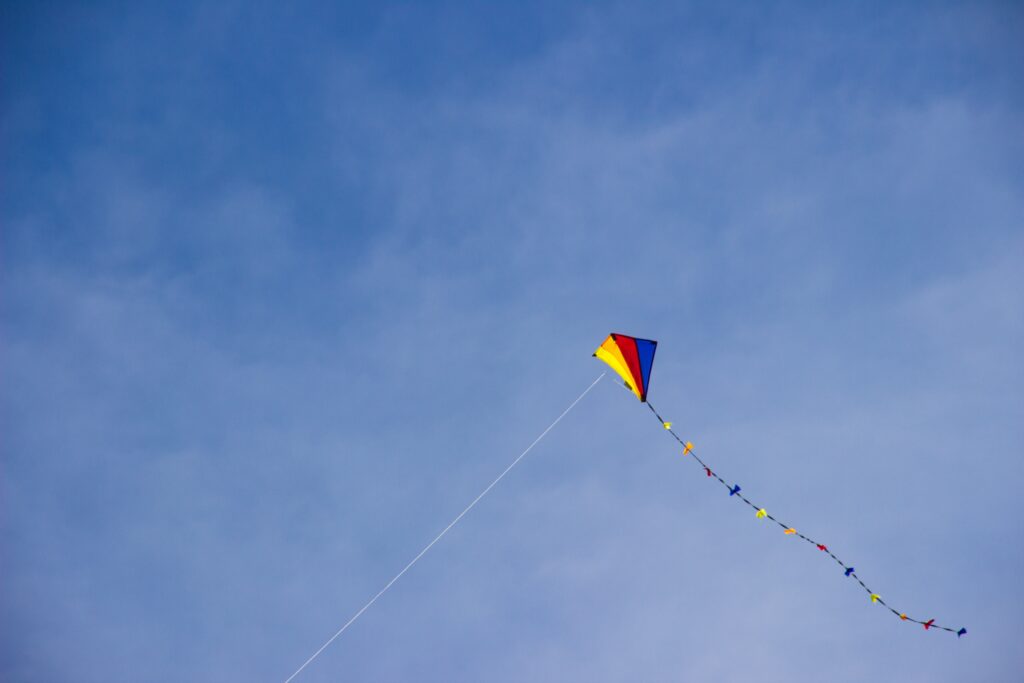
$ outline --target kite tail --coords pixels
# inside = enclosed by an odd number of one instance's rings
[[[786,535],[798,537],[835,561],[843,571],[844,575],[852,578],[865,590],[872,602],[879,604],[902,620],[922,625],[926,630],[935,629],[957,634],[958,638],[968,633],[966,628],[955,629],[937,624],[933,618],[925,621],[911,617],[888,604],[863,581],[857,574],[854,567],[845,563],[826,545],[814,540],[778,519],[740,493],[741,489],[739,485],[730,485],[706,463],[697,454],[692,443],[686,441],[677,434],[672,427],[672,423],[665,420],[650,402],[646,401],[646,405],[668,433],[682,446],[684,455],[690,455],[705,471],[707,477],[715,479],[729,491],[731,497],[736,497],[755,511],[755,516],[759,519],[767,519],[779,526]]]

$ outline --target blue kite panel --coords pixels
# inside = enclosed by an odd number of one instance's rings
[[[636,339],[636,344],[642,379],[642,386],[644,398],[646,397],[652,366],[657,344],[657,342],[650,340]]]

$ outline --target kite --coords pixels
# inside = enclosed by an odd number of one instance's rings
[[[730,498],[734,497],[754,510],[756,518],[769,520],[783,529],[784,535],[797,537],[826,554],[839,565],[845,576],[853,578],[867,593],[872,604],[880,605],[902,620],[922,625],[925,630],[935,629],[955,633],[959,639],[968,632],[965,628],[955,629],[936,624],[934,617],[925,621],[912,618],[890,606],[858,576],[854,567],[845,563],[825,545],[812,539],[768,513],[766,509],[754,503],[741,493],[742,489],[737,483],[729,484],[697,455],[692,443],[681,438],[672,428],[672,423],[663,419],[647,398],[648,386],[657,342],[621,334],[613,333],[597,348],[593,355],[609,365],[623,380],[626,386],[641,402],[645,403],[664,428],[683,448],[683,456],[691,456],[703,468],[707,478],[713,477],[728,490]]]
[[[642,402],[646,401],[647,390],[657,342],[613,333],[600,345],[593,355],[608,364],[624,380],[626,385]]]
[[[682,439],[673,429],[671,422],[664,420],[647,400],[648,390],[657,342],[619,334],[611,334],[598,348],[593,355],[609,365],[622,379],[627,389],[649,408],[664,429],[683,447],[682,456],[691,456],[702,467],[708,479],[713,477],[727,489],[730,497],[740,500],[754,510],[756,518],[768,520],[781,527],[785,535],[799,538],[825,553],[837,563],[847,577],[853,577],[868,594],[871,602],[884,606],[902,620],[920,624],[927,630],[935,629],[955,633],[959,638],[967,633],[966,628],[956,630],[936,624],[934,618],[924,621],[913,619],[889,606],[879,595],[868,588],[855,572],[854,567],[846,565],[825,545],[811,539],[791,526],[780,521],[745,497],[739,484],[729,484],[696,454],[694,443]],[[290,675],[283,683],[290,683],[379,599],[432,548],[498,484],[598,383],[607,374],[603,372],[545,429],[474,499],[349,619]]]

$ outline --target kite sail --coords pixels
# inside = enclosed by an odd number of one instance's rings
[[[608,364],[625,382],[641,402],[646,402],[647,391],[657,343],[656,341],[640,339],[625,335],[613,333],[597,348],[593,355]]]
[[[630,390],[648,407],[664,428],[683,447],[682,456],[691,456],[702,468],[708,478],[713,478],[728,490],[730,498],[734,497],[754,510],[756,519],[765,519],[780,527],[786,537],[799,538],[834,560],[843,571],[844,576],[852,578],[866,591],[872,604],[880,605],[902,620],[922,625],[925,630],[935,629],[955,633],[958,638],[968,633],[966,628],[955,629],[936,624],[934,617],[925,621],[910,617],[887,603],[858,576],[854,567],[845,563],[826,545],[812,539],[768,513],[766,509],[754,503],[741,493],[742,489],[737,483],[731,485],[698,456],[692,443],[683,439],[672,428],[672,423],[664,420],[647,399],[647,391],[654,354],[657,342],[618,334],[610,334],[593,355],[606,363],[621,376]]]

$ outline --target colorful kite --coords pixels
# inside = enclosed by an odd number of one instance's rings
[[[672,428],[672,423],[664,420],[647,400],[647,391],[657,342],[613,333],[600,345],[593,355],[606,363],[624,380],[626,387],[632,391],[640,401],[645,403],[661,424],[683,448],[683,456],[691,455],[702,468],[708,478],[713,477],[728,490],[730,496],[740,500],[754,510],[756,519],[767,519],[782,528],[785,535],[798,537],[833,559],[842,569],[845,576],[853,578],[867,593],[871,601],[884,607],[902,620],[920,624],[927,630],[934,628],[956,634],[959,638],[967,633],[966,628],[954,629],[936,624],[934,618],[923,621],[912,618],[890,606],[879,595],[869,588],[857,574],[853,566],[846,565],[825,544],[819,543],[769,514],[766,509],[752,502],[741,493],[741,487],[737,484],[730,485],[697,455],[691,442],[685,441]]]
[[[648,388],[657,342],[618,334],[611,334],[593,354],[613,369],[623,380],[626,386],[641,402],[645,403],[661,424],[683,447],[682,456],[691,455],[702,467],[708,478],[713,477],[727,489],[730,496],[740,500],[754,510],[756,519],[767,519],[782,528],[785,535],[798,537],[828,555],[843,569],[845,576],[854,578],[867,592],[871,601],[885,607],[902,620],[921,624],[927,631],[933,628],[954,633],[959,637],[967,633],[965,627],[957,630],[935,624],[935,620],[921,621],[913,619],[889,606],[858,577],[853,567],[845,564],[826,546],[813,540],[769,514],[766,509],[754,504],[741,493],[742,489],[738,484],[729,485],[696,454],[693,444],[680,438],[672,428],[672,423],[664,420],[647,400]],[[474,499],[441,531],[302,664],[283,683],[289,683],[317,658],[328,646],[338,638],[430,550],[502,480],[593,388],[607,374],[603,372]]]
[[[593,355],[608,364],[625,382],[626,386],[630,388],[642,402],[646,401],[647,390],[657,342],[613,333],[597,348]]]

